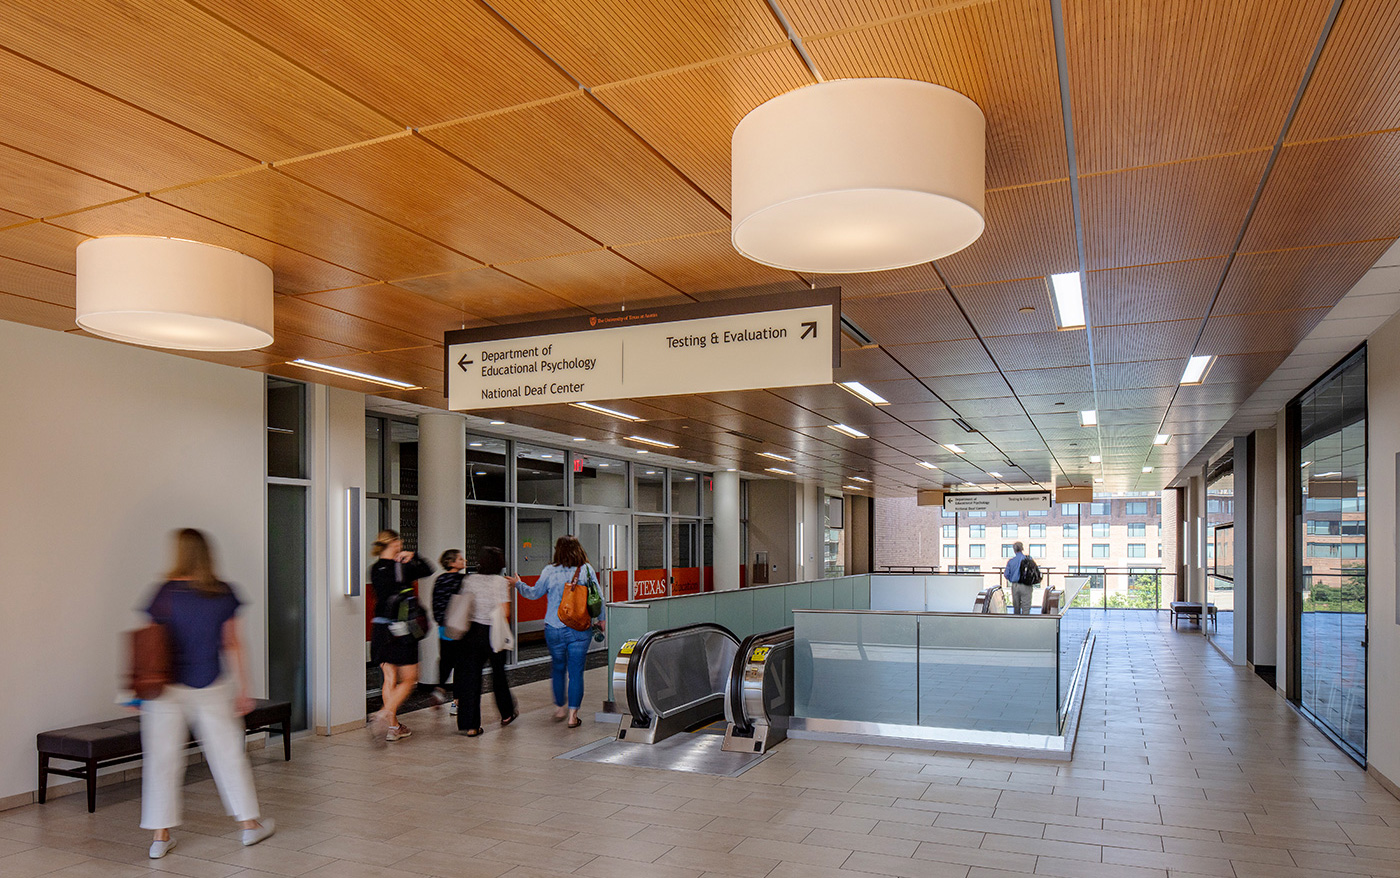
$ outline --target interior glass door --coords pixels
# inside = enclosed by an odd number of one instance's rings
[[[604,599],[611,603],[629,600],[630,575],[630,517],[624,514],[578,512],[576,516],[577,522],[577,535],[604,588]]]

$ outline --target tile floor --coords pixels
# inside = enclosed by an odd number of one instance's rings
[[[82,795],[0,812],[0,876],[129,876],[156,870],[196,878],[280,876],[522,878],[644,876],[659,878],[992,878],[996,876],[1298,878],[1400,876],[1400,803],[1287,707],[1253,674],[1232,667],[1196,632],[1171,632],[1164,613],[1096,611],[1100,631],[1075,758],[1070,764],[962,756],[893,748],[787,741],[767,760],[737,779],[719,778],[555,760],[551,757],[606,734],[599,724],[572,731],[549,721],[548,682],[521,687],[521,721],[475,740],[457,737],[445,714],[413,713],[414,738],[374,752],[361,734],[297,739],[291,764],[270,749],[253,754],[260,797],[280,830],[257,848],[241,848],[208,779],[192,770],[177,850],[161,861],[146,860],[149,835],[138,829],[138,784],[102,788],[96,815],[87,815]],[[601,697],[602,671],[589,675],[590,706]]]

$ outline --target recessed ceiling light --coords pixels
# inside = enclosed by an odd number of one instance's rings
[[[542,459],[549,459],[553,458],[553,456],[555,455],[546,453],[541,455]]]
[[[1101,463],[1101,455],[1090,455],[1089,459],[1090,463]]]
[[[1150,473],[1153,471],[1153,467],[1149,466],[1145,466],[1140,470],[1144,473]]]
[[[942,447],[955,454],[961,454],[966,453],[957,444],[946,443]]]
[[[1079,415],[1081,426],[1093,426],[1097,425],[1097,414],[1096,410],[1080,410]]]
[[[923,468],[931,470],[938,469],[937,465],[921,460],[916,461],[916,463]]]
[[[848,436],[859,439],[869,438],[867,434],[845,424],[830,424],[829,428]]]
[[[1306,462],[1301,463],[1300,468],[1304,468],[1310,466],[1312,462],[1313,461],[1306,461]]]
[[[845,381],[838,384],[848,391],[873,405],[878,406],[888,405],[890,403],[881,396],[858,381]]]
[[[417,390],[423,388],[409,383],[308,360],[304,359],[297,359],[287,363],[305,368],[403,390]]]
[[[952,421],[966,432],[973,433],[978,432],[961,418],[954,418]]]
[[[498,420],[494,420],[489,422],[489,424],[495,426],[506,425],[506,422]]]
[[[998,472],[988,472],[987,474],[992,477],[997,478],[1002,478],[1002,474]]]
[[[579,442],[583,441],[587,441],[585,437],[573,437],[572,441]]]
[[[1334,471],[1318,474],[1314,477],[1320,478],[1324,478],[1328,477],[1341,475],[1340,471]]]
[[[587,402],[578,402],[569,404],[571,405],[589,411],[632,422],[640,422],[644,420],[643,418],[633,415]]]
[[[645,474],[648,475],[655,475],[657,471],[653,470],[650,470],[652,471],[646,471]]]
[[[770,452],[759,452],[759,456],[763,456],[772,459],[787,462],[794,462],[793,458]]]
[[[1186,385],[1193,385],[1202,383],[1215,357],[1199,355],[1190,357],[1179,384]]]
[[[1050,279],[1056,324],[1060,330],[1084,328],[1086,324],[1080,275],[1076,272],[1051,275]]]
[[[1153,441],[1153,445],[1162,446],[1168,444],[1171,438],[1171,434],[1156,434]]]
[[[873,483],[870,479],[858,476],[849,476],[853,481],[857,481],[868,484]]]
[[[779,468],[770,467],[765,469],[765,471],[786,475],[795,475],[795,473],[791,471]]]
[[[694,477],[687,477],[683,480],[690,482],[694,481]]]
[[[475,475],[479,476],[483,476],[487,474],[485,471],[475,471]]]
[[[634,435],[626,437],[629,440],[639,442],[657,447],[674,449],[679,447],[678,445],[664,441]]]
[[[469,443],[469,447],[479,447],[484,446],[482,442],[476,441],[478,442],[473,442]]]
[[[852,490],[865,490],[861,486],[853,485],[843,485],[843,489]]]
[[[737,468],[726,468],[726,472],[737,472]]]
[[[601,463],[597,466],[604,468],[610,467],[610,463]]]
[[[636,452],[638,454],[648,454],[649,452],[648,450],[644,449],[637,449]]]
[[[1093,482],[1097,484],[1101,483],[1105,480],[1101,477],[1094,477]]]

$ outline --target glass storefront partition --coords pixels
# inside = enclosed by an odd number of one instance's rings
[[[1291,487],[1299,514],[1294,533],[1295,581],[1302,592],[1293,604],[1292,622],[1296,635],[1291,641],[1299,675],[1295,689],[1301,707],[1359,758],[1364,759],[1366,748],[1366,688],[1367,534],[1366,493],[1367,463],[1366,357],[1364,348],[1349,357],[1289,406],[1294,475]]]

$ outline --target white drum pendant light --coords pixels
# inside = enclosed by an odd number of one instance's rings
[[[130,343],[170,349],[204,351],[250,350],[267,346],[273,341],[273,276],[269,267],[252,257],[221,247],[182,239],[140,236],[116,236],[88,239],[77,247],[77,325],[94,334]]]
[[[805,87],[769,100],[743,117],[732,137],[732,243],[748,259],[780,268],[819,273],[852,273],[900,268],[944,257],[971,245],[984,230],[985,174],[985,117],[974,101],[948,88],[914,80],[876,78],[837,80]]]

